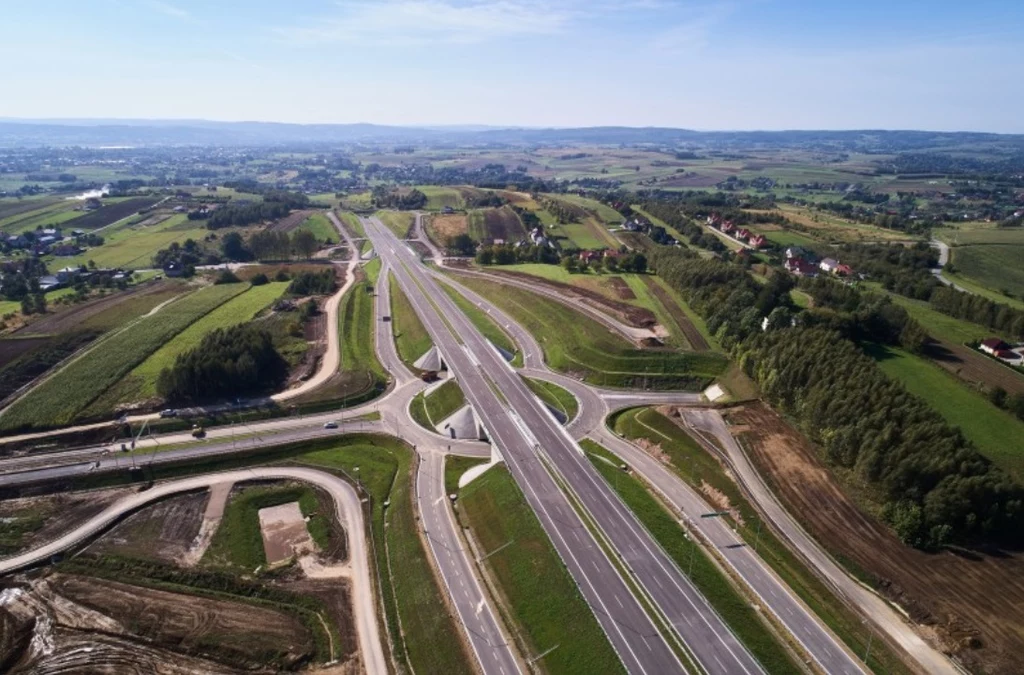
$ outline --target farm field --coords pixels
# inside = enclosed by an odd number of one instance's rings
[[[913,394],[925,400],[952,425],[958,427],[983,455],[1016,477],[1018,481],[1024,481],[1024,423],[1008,412],[996,408],[981,394],[968,388],[954,376],[933,363],[900,350],[877,346],[868,352],[888,376],[899,381]]]
[[[389,278],[391,301],[391,319],[392,329],[399,355],[404,362],[411,367],[413,363],[427,352],[433,346],[429,335],[416,314],[410,302],[400,288],[393,274]]]
[[[159,199],[155,197],[135,197],[124,199],[106,199],[102,208],[88,212],[66,223],[66,227],[91,231],[102,229],[132,215],[157,203]]]
[[[426,218],[425,229],[428,238],[438,246],[444,247],[449,238],[469,233],[469,217],[465,214],[434,214]]]
[[[416,189],[424,193],[427,197],[426,210],[440,210],[446,207],[454,209],[460,209],[465,207],[465,202],[463,193],[459,188],[447,186],[417,185]]]
[[[41,227],[61,225],[82,215],[82,211],[75,210],[82,206],[82,202],[71,200],[62,200],[51,203],[43,203],[36,209],[25,211],[8,216],[0,220],[0,230],[7,234],[17,234]]]
[[[153,315],[144,317],[96,344],[82,357],[77,359],[17,400],[0,415],[0,430],[9,431],[30,428],[43,428],[69,424],[102,393],[176,334],[244,289],[233,285],[222,285],[202,289],[171,303]]]
[[[178,214],[151,226],[142,225],[145,221],[131,225],[119,226],[112,230],[103,232],[104,244],[86,250],[77,256],[53,259],[55,264],[73,267],[85,265],[91,260],[99,267],[137,269],[151,268],[153,264],[153,257],[158,250],[169,247],[172,242],[182,243],[189,239],[200,241],[210,233],[205,228],[187,220],[186,215]],[[221,237],[228,232],[225,230],[219,233]]]
[[[499,240],[509,243],[513,243],[526,237],[526,230],[519,218],[508,206],[498,208],[491,208],[471,210],[468,214],[468,234],[474,241],[489,243]]]
[[[544,349],[546,363],[557,370],[584,377],[586,381],[603,386],[624,386],[702,389],[723,371],[727,363],[725,357],[711,353],[700,354],[667,350],[639,350],[588,317],[572,311],[562,304],[517,288],[479,279],[473,279],[473,288],[531,331]]]
[[[902,241],[915,240],[921,238],[901,231],[887,229],[851,221],[825,211],[814,211],[805,207],[788,204],[779,204],[778,211],[795,223],[806,228],[807,232],[802,234],[825,243],[855,242],[862,241]]]
[[[204,337],[214,330],[228,328],[248,321],[271,304],[285,292],[289,282],[272,282],[261,286],[249,287],[190,325],[148,357],[119,382],[100,397],[92,407],[95,415],[114,408],[119,404],[149,399],[157,396],[156,383],[162,369],[172,367],[178,356],[198,346]]]
[[[1024,236],[1020,244],[994,244],[960,245],[951,249],[952,261],[958,274],[963,276],[998,294],[993,299],[1006,302],[1002,295],[1009,294],[1019,299],[1024,297]]]
[[[687,536],[678,519],[633,473],[620,469],[621,461],[617,457],[589,439],[585,439],[580,443],[592,464],[668,555],[687,576],[766,671],[773,674],[803,672],[777,635],[759,612],[697,544]]]
[[[755,466],[789,512],[794,515],[805,529],[838,559],[868,579],[883,596],[900,605],[911,616],[928,624],[926,630],[935,633],[942,645],[956,655],[968,671],[1005,675],[1019,672],[1019,655],[1024,652],[1024,638],[1018,630],[1024,619],[1024,558],[1016,551],[948,550],[930,554],[905,545],[888,529],[856,504],[850,493],[835,474],[822,464],[820,451],[767,407],[757,404],[735,409],[728,414],[729,420]]]
[[[493,552],[484,563],[499,586],[505,610],[517,630],[513,631],[522,653],[539,654],[555,645],[560,646],[544,657],[545,670],[554,673],[589,675],[598,672],[607,674],[624,672],[620,662],[591,611],[511,476],[503,466],[490,469],[459,492],[460,508],[455,512],[461,524],[469,529],[481,550]],[[516,543],[497,551],[509,541]]]
[[[559,198],[582,207],[597,216],[605,225],[616,225],[621,223],[625,218],[614,209],[596,200],[573,194],[559,194]]]

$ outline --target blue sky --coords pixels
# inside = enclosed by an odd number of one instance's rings
[[[0,57],[6,66],[0,90],[0,117],[200,118],[222,120],[403,124],[480,124],[537,126],[650,125],[710,129],[790,129],[899,128],[1024,132],[1024,3],[1017,0],[959,2],[904,0],[736,0],[684,2],[665,0],[181,0],[37,0],[3,8],[0,18]]]

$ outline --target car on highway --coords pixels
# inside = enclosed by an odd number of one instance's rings
[[[337,422],[333,421],[329,421],[329,422],[324,423],[323,428],[326,429],[337,429],[339,426]]]

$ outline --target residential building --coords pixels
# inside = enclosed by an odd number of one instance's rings
[[[1010,349],[1009,345],[1000,339],[992,337],[994,338],[988,338],[982,341],[979,346],[980,351],[996,356],[999,351],[1007,351]]]

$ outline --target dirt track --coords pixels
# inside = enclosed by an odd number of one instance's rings
[[[681,309],[669,293],[652,278],[644,275],[643,279],[649,290],[669,313],[680,328],[687,342],[693,351],[708,351],[710,346],[704,337],[689,318]]]
[[[889,530],[859,509],[821,462],[814,447],[770,410],[760,404],[741,407],[729,413],[735,432],[748,448],[752,460],[786,507],[826,549],[846,559],[875,579],[880,592],[906,609],[914,621],[933,631],[948,651],[957,655],[969,669],[999,675],[1021,673],[1019,657],[1024,651],[1024,558],[1018,553],[994,552],[990,554],[973,552],[927,554],[901,544]]]
[[[1024,374],[1015,373],[1011,368],[995,361],[991,358],[966,346],[943,341],[928,346],[927,354],[936,364],[964,380],[974,384],[979,384],[986,388],[998,386],[1011,394],[1024,394]]]

